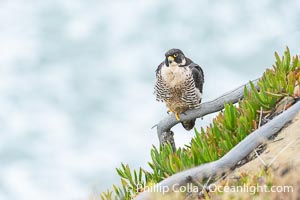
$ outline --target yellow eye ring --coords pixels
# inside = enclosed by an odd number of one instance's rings
[[[179,55],[176,53],[172,56],[177,57]]]

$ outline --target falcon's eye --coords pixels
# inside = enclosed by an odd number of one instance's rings
[[[179,55],[176,53],[172,56],[177,57]]]

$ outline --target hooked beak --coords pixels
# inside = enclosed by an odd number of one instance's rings
[[[166,64],[168,67],[170,63],[171,64],[174,60],[175,59],[171,56],[168,56],[168,59],[166,59]]]
[[[174,61],[174,57],[170,56],[168,56],[168,63],[170,64]]]

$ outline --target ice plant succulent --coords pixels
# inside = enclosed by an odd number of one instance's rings
[[[261,122],[260,115],[262,113],[271,117],[274,112],[276,105],[282,98],[286,97],[297,98],[300,94],[299,90],[300,76],[300,64],[299,57],[295,56],[291,58],[288,46],[282,57],[275,53],[276,62],[271,69],[266,69],[263,75],[258,82],[259,90],[251,83],[251,90],[244,89],[244,98],[235,105],[226,102],[224,110],[217,115],[209,126],[205,128],[201,127],[199,130],[195,129],[195,135],[191,142],[183,148],[178,148],[174,153],[170,144],[158,148],[154,146],[150,151],[152,160],[148,163],[151,169],[149,172],[141,168],[138,170],[131,170],[128,165],[121,164],[121,168],[117,168],[117,172],[121,178],[121,186],[113,185],[113,191],[104,192],[100,195],[102,200],[119,199],[131,199],[141,192],[143,192],[143,187],[151,186],[176,173],[189,168],[219,159],[249,134],[259,127]]]

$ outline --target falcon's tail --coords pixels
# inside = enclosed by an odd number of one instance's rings
[[[195,124],[196,119],[192,120],[186,121],[181,122],[182,126],[187,130],[190,131],[188,130],[194,129],[192,128],[196,125]]]

